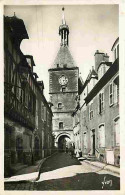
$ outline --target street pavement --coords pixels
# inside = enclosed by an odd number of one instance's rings
[[[54,191],[59,190],[57,191],[68,190],[119,190],[120,188],[120,179],[118,174],[109,171],[99,167],[94,166],[84,161],[80,162],[77,158],[73,158],[67,153],[58,153],[49,158],[42,164],[39,177],[37,181],[5,183],[5,190],[25,190],[32,191],[30,190],[43,191],[43,190],[50,191]]]

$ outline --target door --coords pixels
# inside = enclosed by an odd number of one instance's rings
[[[38,137],[35,137],[35,160],[38,160],[39,158],[39,141]]]
[[[21,163],[23,159],[22,156],[23,158],[23,142],[22,138],[18,137],[16,140],[16,144],[17,158],[18,162],[20,162]]]
[[[92,154],[95,155],[95,130],[92,130]]]

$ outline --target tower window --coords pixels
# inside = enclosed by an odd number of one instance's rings
[[[58,103],[58,108],[61,109],[62,107],[62,103]]]
[[[62,87],[62,92],[65,92],[66,91],[66,87]]]
[[[59,122],[59,129],[63,129],[63,122]]]
[[[66,68],[67,66],[67,64],[64,64],[63,67]]]

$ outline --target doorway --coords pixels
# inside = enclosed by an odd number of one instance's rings
[[[35,160],[39,160],[39,138],[37,137],[35,137],[34,149],[35,149],[34,153],[35,157]]]
[[[92,132],[92,154],[95,155],[95,129],[93,129]]]
[[[16,142],[16,147],[17,155],[17,159],[18,163],[21,163],[23,159],[23,139],[21,137],[17,137]]]
[[[58,142],[58,149],[60,152],[64,152],[68,150],[69,148],[70,142],[71,142],[70,138],[66,135],[63,135],[59,137]]]

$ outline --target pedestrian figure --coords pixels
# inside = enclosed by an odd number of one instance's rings
[[[71,146],[71,156],[73,159],[74,152],[74,148],[72,144]]]
[[[82,152],[80,148],[79,151],[79,157],[82,157]]]

